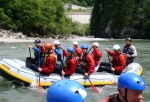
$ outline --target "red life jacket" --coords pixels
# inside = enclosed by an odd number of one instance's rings
[[[82,56],[81,67],[86,69],[88,74],[92,74],[94,72],[95,66],[94,58],[93,58],[92,54],[88,53],[87,54],[83,54]]]
[[[47,57],[51,56],[55,57],[57,63],[57,56],[54,52],[50,54],[45,54],[44,63],[47,65],[48,64],[47,59]]]
[[[118,102],[116,98],[116,97],[118,93],[116,92],[113,93],[109,95],[109,96],[102,100],[102,102]]]
[[[45,55],[45,60],[43,64],[42,65],[42,72],[45,74],[49,74],[53,73],[54,69],[57,59],[57,57],[54,52],[53,53]]]
[[[65,75],[70,75],[74,73],[75,71],[76,65],[77,67],[77,62],[75,57],[70,57],[66,59],[63,64],[63,69],[65,73]]]
[[[94,58],[95,64],[95,68],[97,66],[102,56],[102,52],[97,48],[95,46],[92,52],[92,54]]]
[[[124,68],[125,70],[127,59],[127,58],[126,54],[122,54],[122,53],[116,55],[113,51],[109,51],[108,54],[113,57],[111,63],[113,64],[113,68],[114,67],[116,72],[121,73]]]
[[[111,94],[107,97],[100,102],[118,102],[117,97],[118,93],[116,92],[115,92]],[[138,101],[141,102],[145,102],[142,100]]]

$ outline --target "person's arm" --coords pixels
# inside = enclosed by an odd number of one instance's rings
[[[40,50],[43,54],[47,54],[46,53],[44,46],[40,46]]]
[[[86,58],[88,65],[89,63],[88,68],[88,72],[87,73],[88,75],[93,73],[95,68],[95,63],[93,58],[91,54],[88,54]]]
[[[82,52],[83,51],[79,48],[74,47],[75,51],[79,58],[80,56],[81,58]]]
[[[39,48],[35,47],[31,48],[36,52],[38,53],[41,52]]]
[[[115,54],[115,52],[113,51],[108,51],[108,53],[110,56],[114,56]]]
[[[115,65],[113,66],[115,69],[115,71],[120,72],[122,72],[123,68],[124,70],[126,66],[126,60],[127,60],[125,56],[122,54],[121,56],[120,54],[118,61],[119,61],[119,65]]]
[[[63,54],[66,58],[68,55],[68,54],[66,50],[63,50]]]
[[[98,48],[94,47],[93,50],[96,56],[96,57],[101,58],[102,57],[102,53]]]
[[[129,56],[133,57],[137,57],[137,51],[135,47],[136,46],[131,45],[130,48],[133,52],[134,53],[131,55]]]
[[[63,53],[61,49],[55,49],[55,53],[58,55],[61,55]]]

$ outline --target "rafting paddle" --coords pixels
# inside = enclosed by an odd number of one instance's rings
[[[88,54],[90,52],[93,47],[91,45],[91,47],[88,51]]]
[[[29,51],[30,57],[31,59],[31,51],[29,47]]]
[[[108,52],[106,52],[107,54],[108,59],[111,66],[112,66],[109,55],[108,56]]]
[[[40,71],[39,74],[39,78],[38,82],[39,81],[38,85],[39,89],[41,87],[40,82]],[[39,51],[39,68],[40,66],[40,59],[41,61],[40,56],[40,48]]]
[[[89,81],[91,85],[92,89],[95,93],[99,93],[100,92],[98,88],[94,85],[93,85],[91,81],[87,76],[87,78]]]
[[[99,93],[100,92],[98,88],[94,85],[92,83],[88,76],[84,77],[87,78],[89,81],[91,85],[92,89],[95,93]],[[82,68],[84,72],[85,73],[86,73],[84,69]]]

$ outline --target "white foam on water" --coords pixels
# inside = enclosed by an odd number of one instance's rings
[[[29,87],[30,90],[34,90],[38,92],[38,93],[42,93],[43,94],[47,93],[47,89],[42,88],[44,87],[40,87],[36,84],[38,83],[32,82]]]
[[[13,48],[17,48],[15,47],[10,47]]]

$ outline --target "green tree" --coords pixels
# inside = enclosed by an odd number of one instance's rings
[[[145,32],[144,37],[146,39],[150,39],[150,0],[147,0],[144,6],[144,12],[145,16],[144,20],[145,18],[144,27],[144,34]]]
[[[91,25],[90,24],[91,29],[91,33],[96,37],[108,37],[121,38],[122,34],[122,30],[130,25],[132,20],[133,9],[134,5],[134,1],[132,0],[122,0],[124,1],[116,0],[96,0],[95,3],[94,8],[92,12]]]
[[[117,38],[121,38],[123,36],[122,31],[124,29],[133,25],[131,25],[132,23],[132,19],[134,8],[134,0],[125,0],[119,1],[121,0],[116,0],[116,2],[114,4],[113,16],[112,21],[111,28],[112,36],[110,37]]]
[[[0,26],[1,28],[10,29],[18,31],[22,31],[29,35],[32,33],[36,34],[35,33],[39,34],[43,36],[43,35],[58,34],[70,34],[74,31],[73,29],[74,25],[70,19],[66,18],[64,11],[64,6],[62,1],[60,0],[0,0],[0,22]]]
[[[111,36],[107,29],[109,29],[106,27],[109,27],[112,19],[113,9],[113,5],[114,1],[112,0],[96,0],[94,4],[94,7],[92,12],[91,23],[90,21],[91,34],[95,36],[93,37],[109,37]]]

